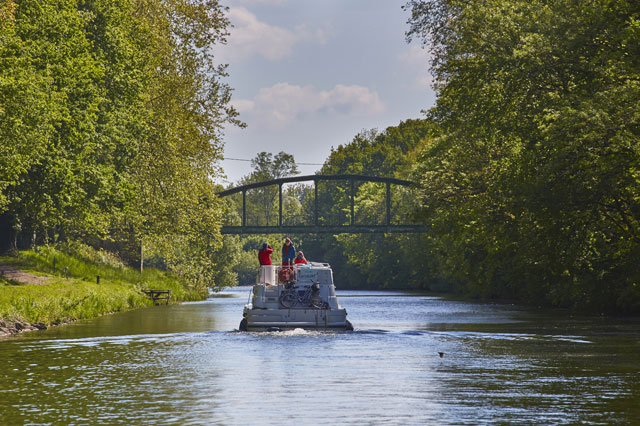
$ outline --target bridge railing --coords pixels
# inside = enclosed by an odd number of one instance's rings
[[[348,226],[350,225],[348,216],[341,214],[326,214],[319,217],[318,222],[319,226]],[[294,215],[284,215],[282,219],[282,226],[303,226],[307,225],[313,221],[313,216],[309,214],[296,214]],[[266,218],[262,215],[256,214],[247,214],[246,219],[245,226],[279,226],[277,217],[268,222]],[[241,226],[240,219],[236,218],[235,220],[228,220],[224,222],[223,226]],[[384,223],[380,221],[373,225],[381,225]]]
[[[223,226],[222,233],[258,233],[301,232],[423,232],[424,228],[421,224],[408,223],[407,217],[399,220],[392,210],[392,202],[398,204],[417,197],[408,197],[396,190],[392,197],[391,185],[410,188],[416,185],[412,182],[393,178],[372,177],[359,175],[310,175],[308,176],[290,177],[255,183],[229,189],[217,194],[222,197],[232,196],[238,200],[241,206],[239,217]],[[307,200],[314,200],[306,204],[307,211],[302,214],[291,214],[283,208],[283,184],[312,181],[314,186],[307,186]],[[385,185],[373,193],[384,194],[384,203],[376,202],[377,207],[374,211],[356,208],[356,196],[361,186],[368,182]],[[257,215],[247,211],[247,200],[253,198],[255,203],[261,197],[265,208],[269,209],[271,204],[276,211],[272,215],[270,210],[264,215]],[[277,191],[272,191],[255,194],[255,190],[277,185]],[[323,206],[329,205],[334,211],[325,211],[319,207],[319,195],[323,196]],[[318,185],[322,183],[334,182],[329,186],[323,184],[321,192]],[[335,211],[336,203],[341,206]]]

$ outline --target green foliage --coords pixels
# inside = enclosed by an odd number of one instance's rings
[[[216,164],[222,153],[221,130],[225,123],[240,124],[230,103],[230,88],[222,82],[227,70],[214,61],[214,46],[225,41],[228,22],[218,1],[184,1],[90,0],[79,2],[61,0],[51,3],[4,1],[0,5],[0,211],[10,219],[18,244],[24,247],[59,240],[79,239],[97,246],[114,245],[129,264],[136,262],[143,246],[199,289],[214,285],[215,261],[210,254],[221,248],[220,224],[222,207],[214,192],[212,178],[220,172]]]
[[[275,155],[265,152],[259,152],[252,161],[252,166],[255,170],[239,181],[239,185],[243,185],[267,181],[287,176],[294,175],[299,173],[293,155],[282,152]],[[252,225],[276,225],[278,217],[279,205],[278,206],[279,195],[277,186],[269,186],[251,190],[247,193],[246,198],[247,220]],[[283,199],[283,204],[287,204],[287,199]],[[242,214],[240,209],[238,212],[240,218]],[[241,209],[241,203],[238,208]]]
[[[73,279],[68,284],[56,283],[43,286],[8,286],[0,288],[0,317],[5,321],[24,321],[32,323],[41,322],[48,325],[61,323],[79,319],[93,318],[108,313],[124,311],[150,305],[143,295],[128,287],[116,284],[109,284],[101,285],[84,283],[80,285]]]
[[[328,262],[332,265],[337,285],[341,287],[357,288],[431,288],[429,271],[430,267],[421,235],[379,234],[342,234],[338,235],[297,235],[308,259]],[[361,132],[348,144],[338,146],[325,162],[320,174],[356,174],[404,178],[410,173],[417,154],[425,143],[437,133],[437,127],[430,120],[408,120],[381,132],[374,130]],[[338,181],[319,184],[318,202],[319,218],[321,223],[337,225],[348,225],[350,220],[350,186],[345,182]],[[386,220],[386,188],[384,184],[372,183],[357,183],[354,214],[355,224],[384,224]],[[392,223],[410,223],[415,209],[419,206],[412,190],[392,185]],[[303,211],[312,212],[313,194],[302,198]],[[307,223],[313,221],[310,215]]]
[[[125,266],[114,254],[100,250],[95,250],[88,246],[78,243],[65,244],[59,251],[50,246],[43,246],[34,251],[20,251],[15,257],[0,257],[0,263],[8,264],[29,272],[42,273],[62,279],[65,275],[65,268],[67,268],[70,277],[89,283],[96,283],[96,276],[101,276],[101,283],[113,282],[130,285],[137,289],[163,288],[170,289],[177,300],[198,300],[207,295],[206,291],[197,291],[184,284],[180,277],[172,273],[152,268],[146,268],[142,274],[138,270]],[[56,265],[55,271],[53,270],[54,258]]]
[[[383,133],[376,130],[365,130],[356,135],[351,142],[345,145],[341,145],[332,151],[321,170],[319,174],[360,174],[370,176],[388,176],[406,177],[410,167],[422,140],[437,131],[436,126],[426,120],[417,120],[409,119],[396,126],[388,127]]]
[[[381,235],[316,235],[299,234],[290,236],[298,250],[304,251],[307,260],[331,263],[337,286],[344,288],[424,288],[430,286],[425,271],[429,264],[424,262],[425,250],[421,236]],[[430,120],[408,120],[381,132],[375,130],[360,132],[350,143],[333,150],[322,169],[320,174],[361,174],[370,176],[407,177],[421,148],[438,130]],[[234,240],[225,240],[225,246],[233,255],[234,269],[241,283],[254,283],[258,266],[257,253],[263,242],[268,242],[274,249],[272,261],[279,264],[284,236],[256,235]],[[319,223],[345,226],[350,220],[350,186],[345,182],[320,182],[318,189]],[[314,223],[314,189],[312,185],[283,185],[283,224],[299,225]],[[356,223],[382,224],[386,221],[385,184],[363,183],[356,184],[357,197],[355,215]],[[244,184],[265,181],[297,173],[293,157],[284,153],[275,155],[260,152],[253,161],[254,171],[239,183]],[[278,191],[277,186],[247,194],[248,224],[253,225],[274,225],[278,215]],[[406,223],[411,221],[414,210],[418,207],[414,194],[403,188],[394,186],[392,191],[393,223]],[[225,197],[227,224],[240,225],[242,199],[238,197]],[[261,218],[252,220],[256,215]]]
[[[108,266],[114,269],[124,270],[126,266],[124,262],[119,257],[113,253],[100,249],[97,250],[85,244],[74,241],[69,241],[60,245],[59,252],[49,247],[43,247],[39,252],[48,254],[45,258],[47,262],[58,253],[72,256],[67,260],[71,260],[71,257],[77,259],[86,264],[92,264]]]
[[[237,282],[240,284],[254,284],[256,281],[256,275],[259,268],[259,262],[256,253],[258,251],[250,249],[246,251],[240,251],[237,258],[235,260],[234,271],[237,275]]]
[[[44,285],[8,285],[0,286],[0,321],[13,321],[42,322],[46,324],[59,323],[71,320],[93,318],[103,314],[122,311],[151,305],[151,301],[139,290],[154,288],[171,289],[172,300],[200,300],[207,295],[186,287],[178,277],[170,273],[148,267],[143,273],[123,265],[121,261],[111,253],[94,250],[84,244],[72,243],[59,250],[46,246],[34,251],[22,251],[13,257],[0,257],[0,263],[8,264],[26,271],[51,277]],[[97,275],[101,276],[100,285],[96,284]],[[65,279],[65,267],[68,271],[69,279]],[[53,268],[54,258],[56,265],[55,272]]]
[[[242,238],[238,237],[224,236],[222,248],[216,252],[221,277],[216,282],[250,284],[254,283],[259,265],[257,254],[263,243],[267,242],[275,249],[271,259],[276,263],[280,257],[280,239],[271,235],[250,235]],[[266,181],[297,174],[298,170],[293,155],[282,152],[275,155],[265,152],[260,152],[252,161],[254,171],[239,181],[241,185]],[[248,191],[246,198],[247,222],[252,225],[276,225],[279,209],[278,201],[279,197],[277,187],[267,187]],[[306,189],[301,185],[290,185],[283,188],[283,220],[285,224],[299,219],[302,207],[298,196]],[[242,196],[233,198],[228,196],[223,199],[225,222],[230,225],[240,225],[242,214]]]
[[[342,234],[334,237],[347,261],[345,268],[356,270],[360,276],[359,281],[360,287],[373,288],[430,288],[428,263],[425,259],[426,253],[422,234]],[[383,184],[366,183],[360,187],[355,201],[357,222],[361,223],[384,224],[386,218],[385,195],[387,191]],[[407,188],[395,187],[392,193],[396,202],[392,203],[394,219],[404,216],[400,223],[410,223],[409,214],[417,208],[416,203],[407,202],[415,199]],[[351,272],[352,280],[355,273]]]
[[[634,1],[515,1],[493,0],[481,3],[452,0],[415,0],[406,4],[412,13],[410,35],[431,44],[438,102],[430,114],[442,127],[442,136],[427,146],[420,158],[416,175],[424,187],[422,216],[431,226],[429,250],[440,274],[463,291],[479,296],[513,298],[535,303],[594,310],[637,312],[640,306],[637,284],[640,277],[637,261],[640,225],[639,135],[640,65],[637,59],[640,48],[640,4]]]

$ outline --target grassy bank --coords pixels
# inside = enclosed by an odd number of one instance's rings
[[[0,256],[0,263],[47,279],[44,284],[21,284],[15,281],[0,277],[0,322],[7,324],[28,324],[41,323],[47,326],[81,319],[92,318],[109,313],[123,311],[153,305],[140,290],[153,288],[171,290],[171,302],[203,299],[207,295],[188,288],[173,274],[151,268],[145,269],[144,273],[124,265],[114,256],[106,252],[96,251],[82,245],[76,244],[59,250],[49,247],[43,247],[33,251],[21,251],[12,256]],[[100,284],[95,283],[99,274]]]

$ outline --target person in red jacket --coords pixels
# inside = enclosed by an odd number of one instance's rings
[[[302,251],[299,251],[294,261],[294,264],[308,264],[308,263]]]
[[[274,251],[272,247],[265,242],[264,242],[262,246],[262,249],[259,250],[258,255],[258,259],[261,266],[264,265],[272,265],[271,260],[271,254]]]

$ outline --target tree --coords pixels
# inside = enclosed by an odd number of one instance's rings
[[[97,207],[106,193],[101,166],[110,169],[109,164],[95,162],[97,156],[108,155],[108,149],[102,150],[98,127],[105,95],[100,83],[104,77],[105,63],[95,56],[85,31],[93,15],[88,11],[78,9],[77,3],[63,1],[56,4],[38,5],[22,1],[15,5],[8,38],[3,38],[1,57],[4,79],[0,96],[0,103],[6,112],[0,121],[2,130],[2,146],[10,149],[5,157],[17,162],[18,167],[7,166],[14,174],[3,192],[7,207],[14,218],[16,227],[25,229],[33,245],[39,233],[45,242],[64,228],[84,228],[95,232],[104,230]]]
[[[430,288],[429,262],[424,260],[426,256],[424,244],[420,235],[380,234],[341,234],[332,236],[304,235],[309,256],[329,262],[334,269],[336,281],[352,287],[371,288]],[[407,120],[396,126],[390,126],[382,132],[375,130],[363,131],[356,135],[350,143],[339,146],[333,150],[321,170],[321,174],[354,174],[406,178],[411,170],[417,153],[437,132],[437,128],[430,120]],[[384,224],[386,219],[386,185],[375,183],[356,183],[355,223]],[[341,225],[348,224],[350,219],[350,186],[346,183],[338,182],[334,184],[323,184],[319,191],[318,200],[321,221]],[[392,193],[392,220],[410,221],[412,213],[417,207],[414,194],[394,185]],[[313,199],[309,197],[302,209],[311,211]]]
[[[406,3],[412,14],[409,38],[416,37],[431,46],[438,101],[430,116],[440,124],[443,135],[425,148],[416,174],[424,189],[422,217],[432,225],[431,256],[437,260],[439,272],[463,291],[482,296],[519,298],[530,302],[595,310],[640,310],[640,271],[635,260],[640,247],[637,238],[640,223],[638,125],[640,27],[637,18],[640,6],[634,1],[515,1],[493,0],[480,3],[455,0],[417,0]]]
[[[260,152],[252,161],[252,166],[255,170],[239,182],[243,185],[254,183],[263,182],[276,179],[287,176],[294,175],[299,173],[293,155],[282,152],[275,155],[265,152]],[[247,205],[253,207],[249,210],[256,212],[256,224],[262,224],[261,219],[264,218],[266,224],[274,224],[273,220],[278,217],[278,208],[276,201],[278,198],[278,189],[272,186],[255,189],[247,198]]]
[[[228,23],[222,6],[214,0],[181,1],[89,0],[80,3],[62,0],[53,4],[6,1],[0,8],[0,208],[30,244],[73,238],[117,248],[130,261],[139,260],[132,247],[140,248],[142,242],[165,258],[167,264],[200,289],[213,284],[216,260],[210,256],[221,246],[220,226],[222,207],[214,193],[213,179],[220,171],[216,164],[222,153],[222,127],[228,123],[242,125],[229,101],[231,90],[224,80],[227,70],[214,59],[215,45],[225,42]]]
[[[307,259],[326,262],[332,265],[336,281],[340,287],[361,288],[429,288],[428,273],[429,263],[424,261],[425,247],[421,235],[346,235],[297,234],[290,235],[297,248],[304,251]],[[374,130],[360,132],[350,143],[338,146],[325,162],[321,174],[353,173],[373,176],[406,177],[410,171],[416,155],[437,131],[437,127],[429,120],[408,120],[381,132]],[[314,189],[312,185],[288,185],[283,192],[283,224],[312,224],[314,219]],[[386,186],[376,183],[362,183],[357,185],[356,220],[362,223],[385,223]],[[332,223],[339,217],[348,221],[350,214],[350,186],[339,182],[320,185],[318,203],[321,222]],[[256,253],[264,241],[275,247],[274,261],[280,256],[281,239],[272,235],[256,235],[239,239],[243,253],[235,258],[234,269],[243,283],[253,281],[258,267]],[[290,174],[295,165],[292,157],[284,157],[291,166],[278,166],[270,154],[260,153],[254,161],[255,171],[240,181],[244,184],[264,181]],[[399,220],[406,220],[417,207],[415,195],[396,186],[393,191],[393,216]],[[225,214],[230,224],[240,224],[240,198],[224,197],[225,202],[230,210]],[[271,198],[258,204],[250,194],[246,196],[250,211],[266,207],[276,213],[275,198],[278,194],[276,188],[271,188]]]
[[[36,73],[33,65],[28,57],[21,57],[17,54],[27,50],[27,43],[20,37],[19,26],[16,21],[16,4],[12,1],[5,1],[0,7],[0,212],[5,211],[11,200],[6,188],[19,183],[21,176],[29,170],[32,164],[36,163],[46,150],[47,141],[52,130],[49,118],[53,113],[49,101],[48,86],[50,79],[42,73]]]

